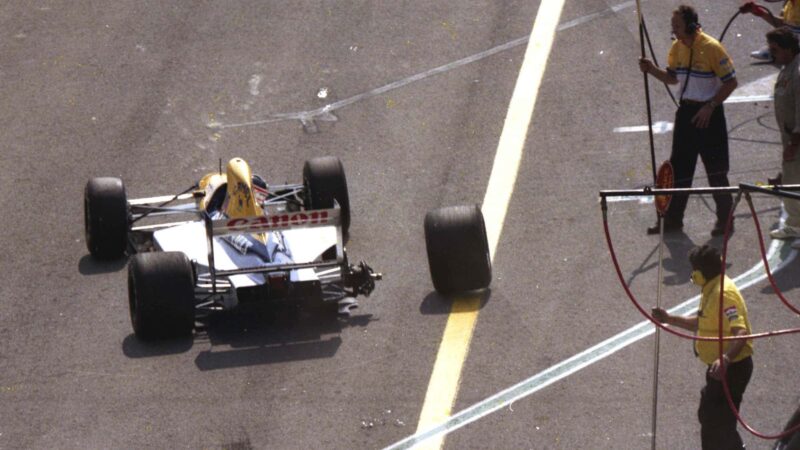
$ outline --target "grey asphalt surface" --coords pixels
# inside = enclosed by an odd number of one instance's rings
[[[0,448],[383,448],[414,433],[450,304],[433,292],[427,270],[422,225],[425,212],[438,206],[481,202],[525,46],[519,46],[377,95],[368,92],[528,35],[539,4],[519,1],[425,2],[182,2],[128,1],[12,2],[0,4],[0,135],[0,207],[3,212],[0,305]],[[557,32],[528,137],[524,157],[494,262],[494,282],[480,313],[454,411],[461,410],[638,323],[642,319],[624,296],[605,246],[597,197],[599,189],[640,188],[652,179],[645,133],[614,133],[612,128],[646,124],[635,10],[630,6]],[[349,320],[263,311],[220,319],[188,340],[144,345],[133,337],[128,318],[125,262],[99,263],[87,256],[82,227],[82,192],[90,176],[121,176],[131,198],[180,192],[225,159],[241,155],[269,182],[299,181],[303,160],[320,155],[340,156],[347,170],[353,213],[349,254],[386,274],[371,298]],[[447,436],[444,448],[649,448],[653,338],[648,338]],[[658,448],[698,448],[697,405],[704,369],[692,356],[689,342],[663,335]],[[744,415],[758,430],[777,432],[797,403],[794,336],[757,342],[755,374],[744,401]],[[731,135],[731,182],[764,180],[778,171],[779,151],[770,102],[726,106]],[[625,201],[611,206],[612,229],[624,272],[645,305],[655,304],[658,238],[643,234],[654,218],[652,206]],[[708,199],[690,201],[685,232],[666,240],[664,305],[677,304],[695,295],[685,255],[692,244],[708,243],[713,219]],[[748,53],[761,45],[767,25],[748,16],[735,22],[724,42],[734,58],[741,87],[776,72],[774,66],[750,64]],[[764,281],[744,291],[757,331],[796,326],[796,318],[781,305]],[[742,273],[760,260],[750,214],[741,208],[730,248],[731,275]],[[670,2],[643,3],[658,61],[664,62],[669,43]],[[735,10],[734,2],[702,1],[699,14],[705,29],[716,37]],[[309,111],[365,93],[360,99],[306,125],[295,119],[273,120],[277,115]],[[568,0],[560,23],[611,9],[615,2]],[[674,108],[662,88],[651,82],[655,120],[671,121]],[[756,203],[765,227],[776,225],[780,202],[759,196]],[[776,277],[790,297],[796,296],[800,275],[796,261]],[[668,158],[671,134],[656,135],[657,161]],[[771,444],[744,433],[748,448],[767,448]],[[705,185],[702,168],[697,168],[697,185]]]

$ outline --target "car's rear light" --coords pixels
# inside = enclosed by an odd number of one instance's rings
[[[267,283],[273,292],[284,292],[284,293],[288,291],[289,281],[287,272],[272,272],[267,274]]]

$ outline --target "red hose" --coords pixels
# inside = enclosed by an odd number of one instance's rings
[[[730,341],[748,339],[756,339],[781,335],[788,334],[800,333],[800,328],[795,328],[757,333],[739,336],[707,337],[693,335],[677,331],[657,321],[645,310],[641,307],[640,303],[634,296],[626,283],[616,256],[616,254],[612,243],[607,219],[604,212],[603,222],[606,240],[616,272],[624,290],[636,309],[647,319],[656,326],[665,331],[681,338],[699,341]]]
[[[787,334],[792,334],[800,332],[800,328],[796,328],[751,334],[739,336],[722,336],[722,307],[719,308],[719,325],[720,335],[716,337],[703,337],[688,334],[674,330],[654,319],[641,305],[635,298],[625,280],[618,262],[611,238],[607,217],[607,206],[605,198],[601,198],[604,231],[611,258],[616,272],[625,292],[637,310],[654,325],[667,332],[682,338],[698,341],[719,341],[720,359],[723,352],[723,341],[729,341],[747,339],[756,339]],[[722,364],[722,379],[723,387],[729,406],[739,422],[749,432],[758,437],[771,440],[780,439],[800,430],[800,424],[776,435],[768,435],[758,432],[746,423],[733,403],[726,377],[726,366]],[[720,305],[722,305],[725,264],[727,252],[727,244],[730,234],[730,230],[734,212],[739,200],[740,195],[736,200],[730,213],[723,238],[723,247],[720,278]],[[762,258],[766,261],[762,243]]]
[[[745,196],[755,223],[759,245],[763,262],[767,276],[773,289],[781,301],[791,310],[800,316],[800,310],[791,304],[785,297],[782,292],[778,287],[774,279],[767,260],[764,241],[761,230],[760,222],[752,202],[749,192],[745,192]]]
[[[721,364],[721,377],[723,388],[729,407],[735,416],[738,422],[750,433],[762,439],[771,440],[781,439],[800,430],[800,423],[786,430],[775,435],[770,435],[757,431],[746,422],[735,405],[731,395],[726,373],[727,369],[726,364]],[[730,235],[730,231],[733,219],[734,212],[737,206],[741,196],[741,190],[727,219],[725,232],[723,238],[723,245],[721,261],[720,287],[718,329],[719,329],[719,337],[722,338],[724,282],[727,252],[727,245]],[[760,249],[765,266],[766,272],[774,290],[779,292],[770,272],[768,266],[758,219],[748,194],[747,196],[749,205],[751,210],[751,214],[755,221],[759,239]],[[719,359],[723,361],[723,342],[721,338],[719,341]],[[792,306],[779,294],[782,302],[794,311],[798,311]]]

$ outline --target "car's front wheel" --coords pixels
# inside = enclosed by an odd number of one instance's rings
[[[121,179],[109,177],[101,177],[88,180],[84,193],[84,214],[85,236],[87,248],[92,256],[101,259],[115,259],[121,257],[124,253],[128,245],[129,212],[125,189]]]

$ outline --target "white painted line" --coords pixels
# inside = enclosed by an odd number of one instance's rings
[[[773,101],[773,94],[768,94],[766,95],[737,96],[731,96],[723,103],[728,104],[744,103],[761,102],[769,102]]]
[[[510,102],[497,148],[485,196],[481,207],[484,218],[490,257],[493,261],[517,177],[529,127],[543,76],[554,40],[558,22],[566,0],[549,0],[540,3],[522,64]],[[468,354],[471,341],[480,310],[480,299],[477,295],[454,300],[430,378],[417,427],[418,432],[437,426],[448,419],[458,393],[463,366]],[[440,449],[443,444],[444,434],[438,434],[428,441],[416,443],[427,449]]]
[[[648,321],[644,321],[531,377],[453,415],[443,424],[408,437],[386,448],[389,449],[407,449],[436,436],[450,433],[466,425],[505,407],[546,387],[654,333],[655,327]],[[775,274],[794,260],[798,254],[797,250],[793,250],[787,241],[772,240],[766,257]],[[739,289],[743,290],[765,279],[767,274],[756,275],[758,271],[763,271],[763,262],[759,262],[749,270],[734,279]],[[669,313],[687,316],[695,312],[699,303],[699,295],[669,309]]]
[[[548,0],[540,4],[531,35],[531,42],[526,51],[521,69],[504,123],[482,207],[482,211],[486,220],[486,229],[490,253],[493,257],[497,246],[517,175],[529,126],[537,98],[539,89],[555,35],[557,25],[565,0]]]
[[[752,103],[757,102],[770,102],[774,100],[772,94],[764,94],[762,95],[736,96],[732,96],[725,100],[724,104]],[[665,134],[672,131],[675,125],[671,122],[663,121],[659,121],[652,124],[653,132],[655,134]],[[617,127],[613,129],[613,132],[618,133],[648,132],[648,125],[638,125],[636,126],[629,126]]]
[[[767,95],[771,96],[773,92],[774,86],[777,79],[778,72],[777,70],[770,74],[748,83],[739,86],[734,92],[735,96],[746,97],[751,97]]]
[[[607,197],[606,200],[608,203],[619,202],[637,202],[640,204],[652,204],[654,201],[654,196],[620,196],[616,197]]]
[[[672,131],[675,125],[672,122],[660,121],[653,123],[652,128],[654,134],[665,134]],[[615,127],[612,132],[619,133],[642,132],[648,131],[649,126],[645,125],[638,126]]]
[[[729,104],[764,102],[769,102],[773,101],[772,91],[777,77],[777,72],[749,83],[736,89],[737,95],[729,97],[724,103]],[[673,123],[662,121],[653,123],[653,130],[654,134],[663,134],[673,130]],[[641,132],[648,131],[648,125],[618,127],[612,130],[616,133]]]
[[[336,121],[337,119],[333,112],[357,102],[377,96],[387,92],[428,78],[483,59],[529,42],[530,36],[524,36],[484,51],[403,79],[388,84],[360,94],[335,102],[313,110],[284,113],[275,113],[263,119],[246,122],[226,124],[214,121],[206,124],[208,128],[220,130],[230,128],[235,128],[264,125],[289,120],[299,120],[305,124],[312,120]],[[556,30],[561,31],[572,28],[598,18],[604,17],[618,12],[634,5],[635,1],[627,1],[601,11],[577,18],[559,25]]]
[[[738,87],[735,91],[735,95],[730,96],[724,103],[729,104],[759,102],[771,102],[773,99],[773,91],[775,83],[777,79],[778,71]]]

